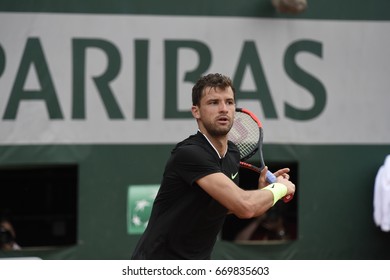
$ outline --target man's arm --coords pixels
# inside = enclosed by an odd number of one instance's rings
[[[232,213],[241,218],[250,218],[259,216],[265,213],[274,203],[274,196],[273,192],[264,189],[252,190],[247,191],[240,188],[230,179],[222,173],[214,173],[197,180],[198,185],[216,200],[227,208]],[[283,178],[281,176],[276,180],[287,187],[287,194],[293,194],[295,191],[295,185],[288,180]]]

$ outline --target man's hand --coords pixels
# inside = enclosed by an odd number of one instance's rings
[[[287,195],[294,195],[295,191],[295,184],[290,181],[290,175],[287,173],[291,171],[290,170],[289,168],[282,168],[275,172],[274,173],[274,174],[277,178],[277,182],[282,184],[286,186],[287,188]],[[268,170],[268,168],[266,165],[261,172],[258,182],[258,188],[261,189],[269,185],[270,183],[266,181],[266,174]]]
[[[258,186],[260,189],[265,187],[270,184],[270,183],[266,181],[266,174],[268,170],[268,168],[266,165],[261,172],[258,183]],[[281,177],[288,180],[290,177],[288,173],[291,170],[288,168],[282,168],[274,173],[274,174],[277,178],[280,177]]]

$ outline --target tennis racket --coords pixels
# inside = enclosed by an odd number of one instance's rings
[[[260,173],[265,166],[262,150],[263,138],[263,130],[262,125],[259,119],[250,111],[246,109],[240,108],[236,108],[235,119],[232,127],[228,135],[228,139],[234,143],[235,143],[239,150],[240,154],[240,166],[254,171]],[[252,157],[257,151],[259,153],[260,161],[260,168],[246,162],[245,161]],[[272,183],[276,182],[276,176],[271,172],[267,170],[266,179],[268,183]],[[283,198],[283,202],[287,202],[292,199],[292,195],[288,195]]]

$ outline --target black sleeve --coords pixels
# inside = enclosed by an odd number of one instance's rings
[[[175,165],[176,171],[183,180],[188,184],[192,185],[199,179],[207,175],[214,173],[221,172],[220,164],[219,166],[217,156],[212,154],[201,147],[196,145],[186,145],[177,150],[175,154]]]

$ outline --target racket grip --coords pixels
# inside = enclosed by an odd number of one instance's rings
[[[276,180],[276,176],[272,173],[273,172],[267,171],[266,178],[267,182],[270,183],[275,183],[277,179]],[[283,201],[286,203],[290,201],[293,197],[292,195],[288,195],[284,197],[283,196]]]
[[[266,175],[266,179],[268,183],[275,183],[277,180],[276,176],[271,172],[269,171],[267,171]]]

